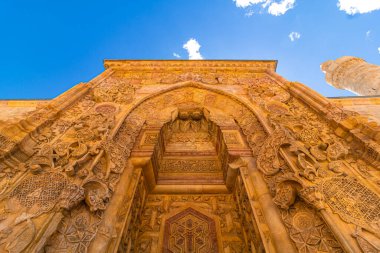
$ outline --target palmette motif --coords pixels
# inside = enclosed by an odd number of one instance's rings
[[[271,231],[267,210],[256,196],[259,186],[251,182],[256,176],[255,168],[265,180],[273,207],[286,231],[294,251],[305,252],[344,252],[343,241],[366,253],[379,249],[379,197],[378,192],[379,146],[376,128],[355,114],[343,110],[330,103],[319,107],[310,102],[307,95],[295,92],[299,84],[285,82],[270,72],[274,65],[269,62],[227,64],[217,63],[189,66],[178,63],[154,63],[146,65],[137,62],[133,64],[110,63],[110,68],[90,85],[80,84],[75,90],[28,115],[21,121],[0,128],[0,248],[12,252],[95,252],[97,248],[106,251],[155,252],[159,247],[174,251],[171,247],[200,251],[203,246],[210,252],[220,250],[227,252],[265,251],[272,252],[275,248],[275,231]],[[182,156],[208,149],[214,145],[219,153],[212,159],[183,159],[165,158],[161,170],[167,173],[219,173],[224,183],[235,180],[223,194],[152,194],[147,166],[155,166],[141,160],[153,154],[160,160],[166,155],[162,147],[168,147],[171,155],[176,155],[175,148]],[[342,231],[339,238],[330,219],[346,224],[350,231]],[[233,163],[237,157],[252,158],[253,164]],[[165,223],[175,227],[173,234],[165,233]],[[162,128],[170,128],[169,135],[162,136]],[[151,132],[141,139],[141,134],[147,129]],[[186,230],[189,237],[181,239]]]

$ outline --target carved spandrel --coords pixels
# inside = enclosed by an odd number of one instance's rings
[[[210,106],[209,101],[210,96],[213,96],[213,102],[212,107],[223,112],[223,114],[231,115],[237,121],[243,132],[246,135],[247,141],[253,152],[257,152],[266,136],[266,134],[260,123],[258,122],[256,117],[253,112],[245,108],[245,106],[236,101],[220,95],[200,89],[192,88],[185,88],[175,92],[167,92],[165,95],[154,98],[135,109],[135,113],[143,117],[152,119],[156,118],[160,121],[164,120],[165,117],[159,112],[152,112],[152,109],[172,106],[175,107],[179,107],[183,104],[190,104],[194,103],[193,107],[206,107]],[[224,119],[219,122],[217,116],[216,118],[210,117],[216,124],[224,126],[227,122],[227,125],[237,124],[233,122],[229,122]],[[192,95],[195,91],[197,96]]]
[[[24,154],[15,155],[14,159],[4,161],[4,158],[0,158],[0,181],[3,186],[1,192],[3,193],[10,190],[9,186],[21,176],[28,170],[29,164],[33,165],[33,158],[29,158],[27,162],[28,157],[26,155],[44,156],[44,147],[46,147],[62,136],[74,123],[78,118],[82,114],[91,108],[95,104],[92,100],[90,96],[84,96],[81,100],[66,109],[65,111],[61,112],[57,118],[51,119],[45,124],[39,128],[34,132],[31,133],[31,137],[32,141],[29,141],[27,147],[22,143]],[[47,158],[51,160],[53,158],[49,157]]]
[[[136,87],[133,83],[128,80],[112,76],[102,82],[93,89],[93,94],[95,101],[100,102],[111,102],[123,104],[128,104],[132,102],[134,98]]]

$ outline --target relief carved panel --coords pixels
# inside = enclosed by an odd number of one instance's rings
[[[164,236],[163,241],[163,252],[168,253],[195,252],[194,253],[219,253],[215,221],[210,217],[192,208],[187,208],[165,220]]]
[[[380,213],[379,209],[380,203],[380,197],[356,180],[348,177],[342,177],[340,178],[334,178],[323,181],[320,186],[321,190],[325,197],[325,200],[334,212],[339,214],[345,221],[355,224],[368,230],[380,235]]]
[[[70,93],[29,114],[17,124],[1,126],[0,143],[0,250],[18,252],[31,249],[42,250],[46,241],[45,252],[86,252],[97,234],[104,214],[142,127],[148,121],[159,126],[172,121],[173,111],[184,107],[205,108],[211,112],[208,119],[226,130],[239,126],[276,203],[281,210],[283,221],[296,248],[302,252],[342,252],[340,245],[321,216],[335,211],[344,222],[355,225],[357,230],[349,232],[364,252],[378,249],[379,227],[379,198],[378,194],[379,146],[377,128],[356,115],[329,104],[318,102],[303,94],[293,95],[297,84],[279,83],[262,71],[273,68],[273,63],[260,62],[255,68],[255,73],[233,65],[228,64],[212,71],[206,66],[183,69],[173,66],[168,71],[157,68],[153,72],[147,64],[144,71],[112,70],[114,75],[97,79],[96,83],[78,86],[78,94]],[[139,187],[132,199],[127,199],[132,209],[124,208],[118,216],[130,220],[124,232],[120,250],[132,249],[136,252],[153,252],[158,246],[165,215],[190,203],[215,217],[215,227],[219,225],[224,242],[222,248],[230,252],[241,252],[254,247],[256,251],[262,250],[261,238],[252,209],[250,196],[240,182],[232,195],[167,195],[149,196],[145,205],[145,187]],[[200,148],[204,143],[216,143],[207,124],[195,115],[185,115],[171,126],[179,131],[172,135],[172,141],[179,143],[189,142]],[[184,168],[196,173],[215,168],[208,160],[187,163],[182,160],[166,167],[178,170]],[[139,88],[143,85],[162,85],[158,93],[146,100],[134,103]],[[226,132],[224,139],[227,146],[217,147],[218,151],[239,143],[234,135]],[[158,141],[155,136],[146,135],[144,145],[152,145]],[[250,103],[226,91],[230,89],[249,97]],[[175,88],[160,92],[171,84],[190,81]],[[223,153],[218,159],[227,165],[228,157]],[[204,224],[205,219],[190,218],[193,223]],[[191,226],[192,235],[201,226]],[[145,95],[139,92],[139,99]],[[197,241],[190,239],[183,243]]]
[[[204,158],[199,158],[195,160],[183,159],[171,159],[165,158],[167,159],[163,159],[159,172],[164,173],[209,173],[221,171],[218,160],[214,159],[205,160]]]
[[[314,209],[306,204],[300,201],[290,208],[291,209],[281,211],[282,217],[291,238],[294,242],[299,252],[311,253],[322,252],[331,252],[342,253],[344,252],[323,220],[318,215]]]
[[[246,210],[238,208],[234,196],[230,195],[148,195],[144,210],[140,217],[141,221],[139,239],[139,245],[148,243],[168,249],[176,248],[171,252],[189,252],[187,251],[179,251],[180,248],[190,244],[194,249],[206,243],[208,252],[220,252],[216,250],[221,246],[224,252],[244,252],[253,246],[251,244],[252,234],[248,234],[242,226],[247,226],[250,229],[248,224],[244,225],[244,219],[252,214],[252,212],[246,214],[240,213]],[[170,235],[165,232],[168,227],[167,222],[175,221],[169,230],[172,231],[175,226],[175,233]],[[213,243],[215,241],[214,234],[221,236],[219,240],[224,243],[219,244]],[[186,238],[182,237],[184,231],[190,232],[190,237]],[[160,246],[157,244],[163,236],[168,241],[162,241]],[[191,224],[187,224],[185,218],[191,218]],[[149,250],[143,252],[154,252],[155,248]],[[259,238],[259,235],[255,235],[254,238]],[[254,229],[252,233],[258,233]],[[183,231],[180,227],[185,226]],[[248,205],[243,208],[250,208]],[[203,247],[199,252],[203,252]],[[201,212],[200,217],[197,213]]]
[[[80,206],[71,211],[63,220],[58,227],[57,231],[53,235],[50,239],[45,247],[45,251],[48,253],[66,252],[69,253],[83,253],[87,252],[89,246],[92,241],[96,235],[98,231],[98,227],[101,221],[102,217],[102,212],[91,213],[87,210],[85,206]]]

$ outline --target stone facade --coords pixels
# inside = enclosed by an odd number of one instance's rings
[[[374,96],[368,97],[358,96],[356,97],[331,98],[330,100],[346,109],[347,110],[354,111],[366,116],[371,121],[373,121],[380,125],[380,96]]]
[[[17,120],[1,122],[0,130],[0,252],[258,252],[378,252],[380,248],[380,128],[374,121],[356,112],[348,111],[299,83],[290,82],[275,73],[277,61],[117,61],[106,60],[106,70],[88,83],[82,83]]]
[[[35,110],[43,106],[49,102],[49,100],[0,100],[0,122],[2,123],[6,121],[12,121],[14,122],[18,121],[24,117],[26,117],[26,114]]]
[[[330,60],[322,63],[321,68],[326,75],[326,82],[339,89],[343,89],[351,91],[356,94],[366,96],[380,95],[380,66],[370,64],[360,58],[348,56],[344,56],[335,60]]]

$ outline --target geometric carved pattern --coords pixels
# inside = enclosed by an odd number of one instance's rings
[[[88,247],[95,236],[98,230],[98,226],[101,220],[101,216],[87,212],[85,207],[83,205],[73,210],[64,218],[58,227],[57,231],[51,237],[45,250],[46,253],[58,253],[56,252],[64,253],[83,253],[87,252]]]
[[[335,239],[334,236],[324,222],[318,215],[314,209],[302,202],[298,202],[287,210],[282,210],[282,218],[289,232],[290,238],[294,241],[299,252],[316,253],[328,252],[341,253],[343,252],[339,244]]]
[[[180,253],[184,252],[199,253],[218,253],[218,247],[215,223],[213,219],[191,208],[188,208],[183,211],[169,218],[165,223],[164,237],[163,252],[168,253]]]
[[[347,177],[337,177],[324,181],[321,186],[323,194],[324,193],[326,201],[334,212],[338,213],[344,221],[350,222],[363,227],[368,227],[369,225],[377,230],[380,229],[374,225],[380,223],[380,198],[374,193],[366,187],[355,180]]]
[[[109,196],[98,191],[86,192],[87,201],[74,210],[63,211],[57,208],[48,215],[36,217],[40,214],[51,211],[55,206],[62,208],[61,202],[72,199],[71,189],[81,191],[80,185],[88,185],[94,178],[119,195],[124,183],[128,183],[128,175],[120,177],[131,154],[134,142],[144,122],[157,126],[169,123],[173,133],[165,141],[164,150],[159,158],[174,165],[167,168],[179,171],[172,177],[181,180],[186,171],[194,171],[207,181],[211,171],[216,182],[227,170],[229,146],[240,144],[239,134],[222,133],[240,127],[251,150],[259,169],[268,179],[271,192],[275,192],[277,185],[269,176],[276,179],[281,172],[294,172],[304,182],[318,185],[326,202],[344,221],[363,226],[363,236],[358,232],[353,240],[350,230],[351,226],[345,226],[339,238],[343,241],[357,240],[364,252],[379,251],[377,246],[366,249],[365,234],[379,235],[380,213],[380,198],[365,184],[351,179],[352,171],[339,172],[339,161],[360,158],[379,167],[378,126],[363,123],[361,118],[341,123],[352,115],[330,104],[297,84],[290,84],[271,74],[275,67],[275,62],[241,63],[193,63],[183,70],[180,63],[140,63],[125,64],[137,69],[118,70],[117,63],[112,63],[115,67],[90,83],[78,86],[42,109],[31,113],[24,121],[0,129],[0,171],[12,180],[2,192],[0,210],[0,239],[4,238],[18,246],[0,241],[0,252],[49,252],[44,246],[48,240],[50,252],[86,252],[89,248],[99,252],[114,252],[116,237],[124,242],[122,252],[156,252],[162,249],[166,252],[218,252],[223,247],[224,252],[264,252],[263,242],[267,242],[281,230],[268,231],[265,218],[259,206],[263,203],[252,198],[251,193],[261,189],[260,184],[254,185],[249,195],[244,181],[228,202],[221,196],[193,196],[177,195],[151,196],[153,204],[144,210],[147,189],[124,197],[125,208],[115,205],[123,199],[114,197],[106,212],[93,208],[88,211],[88,199],[105,209],[109,201]],[[281,213],[290,237],[300,252],[342,252],[341,247],[322,218],[329,217],[334,221],[338,216],[330,216],[330,209],[319,212],[298,199],[308,197],[320,200],[313,184],[312,191],[290,188],[290,197]],[[190,208],[171,217],[162,225],[165,214],[190,203],[192,207],[212,214],[217,221]],[[265,141],[271,126],[288,131],[301,145],[287,146],[287,138],[275,129],[271,137]],[[143,144],[155,146],[161,137],[154,133],[145,135]],[[276,219],[272,219],[268,230],[279,227]],[[42,143],[52,148],[48,153],[42,153]],[[313,179],[300,174],[313,169]],[[325,179],[332,173],[347,177]],[[28,227],[16,227],[27,218]],[[60,216],[58,212],[62,212],[66,218],[58,225]],[[274,207],[264,213],[276,215]],[[83,192],[74,200],[82,201]],[[186,182],[195,182],[190,174]],[[31,157],[34,163],[23,163]],[[165,174],[164,182],[171,181]],[[170,67],[164,74],[162,68]],[[9,204],[17,203],[11,210]],[[209,69],[218,65],[219,70]],[[215,84],[213,88],[203,84]],[[266,132],[260,122],[265,123]],[[253,175],[246,173],[248,179]],[[247,95],[252,98],[250,104]],[[77,184],[75,189],[71,181]],[[187,84],[181,81],[192,81]]]
[[[163,252],[164,242],[165,221],[184,210],[190,206],[194,209],[205,214],[215,220],[216,232],[218,239],[218,249],[223,252],[237,253],[244,252],[251,252],[248,244],[252,244],[250,239],[250,235],[246,234],[245,230],[242,226],[242,216],[247,216],[246,214],[239,212],[244,210],[238,208],[236,203],[232,194],[198,194],[194,195],[180,194],[167,195],[149,194],[148,193],[143,212],[137,218],[141,226],[135,227],[130,231],[139,231],[138,237],[132,237],[135,246],[132,246],[134,252],[145,252],[149,253],[158,252]],[[134,208],[140,204],[134,202],[132,205]],[[258,253],[263,251],[256,250]],[[144,251],[145,247],[149,248]],[[119,252],[126,252],[125,250]]]
[[[50,211],[54,206],[58,199],[61,193],[68,183],[68,182],[64,175],[57,173],[47,173],[40,175],[34,175],[29,177],[24,180],[11,192],[10,197],[11,198],[17,199],[20,204],[24,207],[28,208],[33,208],[32,210],[33,214],[38,215],[42,213]]]

